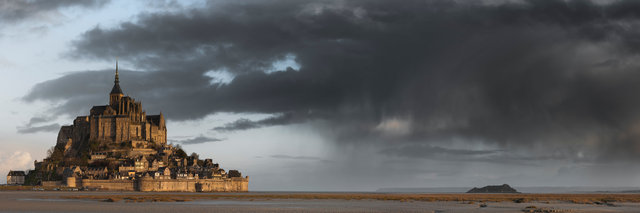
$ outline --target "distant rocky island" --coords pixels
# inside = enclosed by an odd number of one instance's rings
[[[480,188],[475,187],[468,191],[466,192],[469,193],[519,193],[518,191],[511,187],[507,184],[502,184],[504,185],[490,185]]]
[[[109,95],[109,104],[92,107],[88,116],[79,116],[73,121],[73,125],[62,126],[59,132],[56,145],[48,152],[48,156],[40,162],[34,161],[35,169],[27,172],[11,171],[7,176],[7,183],[15,185],[36,185],[58,187],[131,191],[176,191],[199,192],[241,192],[248,191],[248,177],[243,177],[239,171],[230,169],[228,173],[211,159],[200,159],[196,152],[188,156],[181,147],[167,144],[167,130],[163,114],[147,115],[140,102],[128,96],[124,96],[119,84],[117,61],[114,85]]]

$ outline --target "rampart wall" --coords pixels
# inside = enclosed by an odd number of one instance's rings
[[[235,178],[221,179],[159,179],[143,178],[138,181],[138,189],[141,191],[155,191],[159,192],[164,191],[198,192],[248,192],[248,178],[233,177]]]
[[[138,181],[138,189],[141,191],[150,191],[159,192],[168,191],[191,192],[196,192],[195,187],[196,179],[159,179],[143,178]]]
[[[235,177],[227,179],[200,179],[196,184],[196,191],[203,192],[248,192],[248,178]]]
[[[132,180],[105,180],[85,179],[81,179],[81,184],[77,184],[77,187],[95,188],[99,189],[108,190],[133,191],[136,190],[134,181]]]
[[[221,179],[153,179],[148,177],[135,180],[105,180],[85,179],[73,181],[72,179],[67,180],[67,186],[72,187],[80,187],[93,188],[105,190],[128,191],[139,191],[162,192],[248,192],[248,177],[245,178],[237,177]]]

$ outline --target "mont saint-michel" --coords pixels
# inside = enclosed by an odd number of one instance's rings
[[[116,62],[115,79],[113,87],[109,94],[109,105],[92,106],[89,115],[76,117],[72,125],[62,126],[59,131],[56,144],[45,159],[34,162],[35,169],[31,171],[25,176],[24,172],[10,172],[7,180],[15,184],[44,185],[49,186],[62,186],[92,189],[144,191],[228,192],[237,192],[248,191],[248,177],[243,177],[239,171],[231,169],[227,172],[211,159],[202,159],[196,154],[187,155],[181,147],[167,144],[167,130],[165,118],[162,113],[155,115],[147,115],[140,102],[129,96],[125,96],[120,85],[118,67]]]

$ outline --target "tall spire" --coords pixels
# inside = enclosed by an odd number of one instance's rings
[[[114,83],[117,84],[119,84],[119,80],[118,65],[118,61],[116,58],[116,68],[115,79]]]
[[[123,94],[121,89],[119,85],[119,77],[118,66],[118,62],[116,59],[116,69],[114,85],[110,94]]]

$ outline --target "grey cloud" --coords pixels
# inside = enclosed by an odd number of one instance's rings
[[[29,119],[28,123],[23,126],[18,126],[17,128],[17,132],[21,134],[28,134],[40,132],[56,132],[59,130],[60,126],[59,124],[42,124],[44,123],[48,123],[55,120],[56,116],[44,115],[38,115]]]
[[[225,140],[223,139],[222,139],[210,137],[200,135],[200,136],[195,137],[186,139],[174,140],[168,140],[173,143],[177,143],[185,145],[190,145],[206,143],[213,142],[217,142]]]
[[[49,122],[53,120],[55,118],[51,116],[44,116],[40,115],[42,116],[36,116],[31,118],[28,123],[27,126],[29,126],[41,123]]]
[[[69,56],[97,60],[109,60],[119,55],[142,72],[122,72],[123,90],[144,101],[151,111],[162,110],[170,120],[188,120],[219,112],[274,114],[273,120],[252,121],[240,120],[217,128],[221,130],[239,130],[265,126],[298,123],[320,118],[327,123],[317,130],[340,143],[363,141],[376,145],[393,141],[400,145],[423,142],[427,147],[454,140],[492,145],[515,150],[530,150],[533,155],[545,156],[548,150],[561,150],[557,156],[577,160],[576,153],[582,153],[594,160],[637,159],[640,153],[634,147],[640,146],[640,132],[635,128],[640,120],[640,102],[635,91],[640,91],[640,65],[637,61],[640,7],[636,1],[616,1],[598,5],[589,1],[525,1],[521,3],[477,4],[454,1],[417,1],[263,1],[215,2],[205,7],[172,13],[155,13],[140,15],[137,22],[124,22],[114,28],[96,27],[87,31],[74,42]],[[71,114],[103,100],[111,82],[107,71],[74,73],[36,85],[23,99],[27,101],[63,101],[56,111]],[[236,77],[227,84],[212,83],[206,73],[213,70],[227,70]],[[265,73],[273,68],[273,63],[285,59],[290,54],[301,67]],[[278,115],[298,115],[295,120],[277,120]],[[413,150],[397,149],[396,153],[414,156]]]
[[[102,6],[110,0],[0,0],[0,21],[11,23],[37,18],[45,13],[58,13],[60,9],[72,7],[87,8],[96,8]]]
[[[218,127],[213,128],[213,130],[221,131],[225,131],[244,130],[251,129],[260,127],[260,126],[257,122],[242,118],[230,123],[226,123],[224,126]]]
[[[281,159],[300,160],[308,160],[315,161],[328,162],[332,162],[331,160],[323,159],[318,157],[306,156],[294,156],[278,154],[279,155],[272,155],[269,157],[274,158]]]
[[[244,130],[269,126],[282,125],[287,125],[295,123],[303,122],[311,116],[306,115],[302,116],[298,115],[294,115],[293,113],[286,113],[288,114],[277,115],[256,121],[252,121],[248,119],[242,118],[232,122],[224,124],[225,125],[213,128],[213,130],[225,132],[229,131]]]
[[[50,125],[34,126],[28,125],[23,127],[19,127],[17,128],[17,132],[23,134],[28,134],[40,132],[56,132],[60,129],[60,125],[58,124],[48,124]]]

